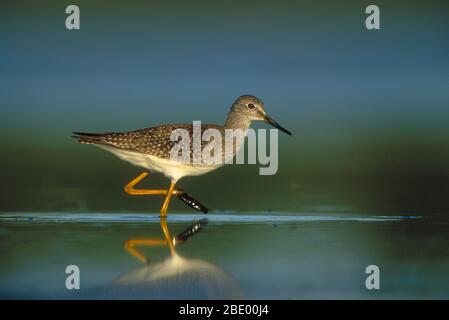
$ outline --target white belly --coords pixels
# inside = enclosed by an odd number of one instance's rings
[[[185,176],[192,176],[201,175],[214,170],[222,166],[224,164],[210,165],[187,165],[180,162],[172,161],[173,160],[159,158],[151,155],[145,154],[113,148],[102,146],[100,147],[115,154],[120,158],[137,166],[153,171],[161,172],[168,177],[177,181]]]

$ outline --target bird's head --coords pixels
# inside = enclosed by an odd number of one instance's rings
[[[231,112],[238,114],[239,116],[243,116],[252,121],[263,121],[271,125],[289,135],[291,135],[291,132],[281,126],[268,115],[265,110],[264,103],[258,98],[254,96],[250,95],[242,95],[233,103],[232,107]]]

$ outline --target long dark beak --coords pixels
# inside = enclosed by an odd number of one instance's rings
[[[284,128],[275,121],[270,117],[268,115],[264,115],[264,116],[263,120],[267,123],[278,129],[283,132],[289,135],[292,135],[292,133],[286,129]]]

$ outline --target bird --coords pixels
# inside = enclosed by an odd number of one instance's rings
[[[246,94],[237,98],[231,106],[224,125],[206,124],[201,124],[200,130],[203,134],[209,129],[216,129],[226,142],[232,139],[232,153],[222,152],[223,161],[216,163],[204,163],[186,162],[173,159],[172,151],[179,141],[170,137],[175,130],[181,129],[188,133],[190,139],[196,134],[194,124],[165,124],[138,130],[126,132],[116,132],[96,133],[74,132],[72,137],[82,144],[94,145],[112,153],[122,159],[146,170],[127,184],[124,189],[129,195],[164,195],[165,199],[160,210],[160,216],[165,218],[172,195],[176,195],[181,200],[196,210],[207,213],[208,209],[181,189],[174,189],[177,183],[182,177],[202,175],[218,168],[234,157],[243,145],[243,138],[238,141],[232,137],[225,136],[227,130],[240,130],[244,139],[253,121],[263,121],[291,136],[291,132],[280,125],[267,114],[264,104],[261,99],[252,95]],[[141,180],[148,176],[150,172],[160,172],[170,179],[170,185],[168,189],[138,189],[134,188]],[[200,146],[190,143],[188,153],[189,159],[194,158],[211,143],[218,143],[219,139],[214,138],[207,141],[200,140]]]

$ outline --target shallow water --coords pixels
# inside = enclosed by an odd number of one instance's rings
[[[448,220],[437,217],[336,214],[319,215],[307,214],[265,213],[243,214],[224,212],[205,215],[193,214],[171,214],[168,219],[169,232],[174,236],[189,228],[197,220],[208,218],[208,222],[200,231],[176,248],[176,253],[172,256],[167,245],[143,246],[138,248],[149,260],[147,266],[125,250],[124,244],[127,239],[164,239],[157,214],[1,214],[0,219],[0,298],[7,298],[214,298],[258,298],[275,299],[334,298],[340,299],[353,298],[371,299],[384,298],[449,298],[449,259]],[[365,286],[365,267],[373,264],[380,268],[380,290],[367,290]],[[80,268],[80,290],[66,290],[66,266],[75,264]]]

